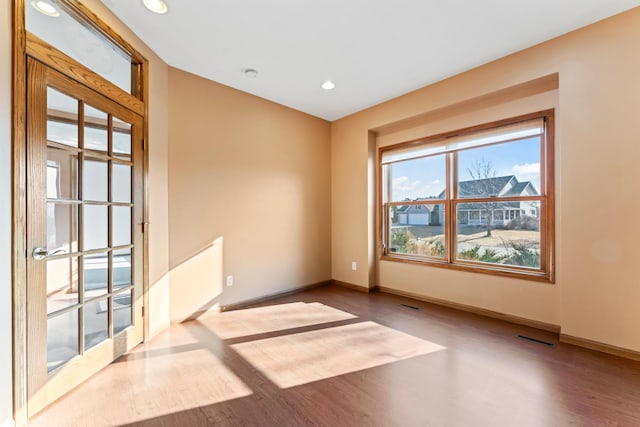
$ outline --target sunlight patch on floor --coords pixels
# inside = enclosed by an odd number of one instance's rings
[[[337,376],[439,351],[446,348],[441,346],[378,324],[373,321],[359,323],[231,345],[234,350],[281,388],[287,388]]]
[[[205,325],[221,339],[230,339],[290,329],[327,323],[357,318],[354,315],[316,302],[312,303],[296,302],[290,303],[218,313],[200,318],[199,321]]]

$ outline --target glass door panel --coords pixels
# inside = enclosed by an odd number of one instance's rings
[[[77,97],[70,96],[72,83],[44,65],[30,61],[30,70],[39,70],[35,75],[45,80],[44,86],[29,74],[28,101],[31,122],[28,128],[28,207],[27,212],[28,244],[32,251],[28,259],[27,314],[30,326],[27,340],[30,413],[38,410],[142,340],[142,160],[142,119],[123,107],[79,86]]]

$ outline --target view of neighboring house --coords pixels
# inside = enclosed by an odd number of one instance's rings
[[[491,212],[493,216],[491,223],[495,226],[505,226],[511,221],[521,216],[539,217],[539,208],[536,201],[497,201],[489,203],[467,203],[459,204],[457,215],[458,224],[477,225],[486,225],[488,218],[487,212]],[[530,181],[520,181],[512,175],[475,180],[463,181],[459,182],[458,198],[526,196],[534,196],[540,194]],[[440,209],[440,205],[430,205],[411,205],[398,208],[397,212],[398,224],[405,225],[425,225],[438,226],[444,224],[444,212]],[[438,199],[442,199],[446,196],[444,191],[439,194]],[[415,201],[428,200],[430,199],[420,198]]]

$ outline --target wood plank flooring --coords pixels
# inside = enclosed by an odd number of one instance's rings
[[[265,302],[254,308],[203,316],[196,320],[172,326],[169,330],[124,356],[35,417],[30,426],[485,426],[640,426],[640,363],[560,343],[555,334],[387,294],[364,294],[331,285]],[[517,337],[521,335],[552,343],[552,347]]]

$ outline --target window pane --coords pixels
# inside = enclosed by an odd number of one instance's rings
[[[444,232],[445,220],[444,204],[426,204],[423,205],[391,206],[389,210],[390,252],[444,258],[445,254]]]
[[[85,341],[84,346],[85,350],[89,349],[102,342],[108,338],[108,299],[104,299],[84,305],[84,337]]]
[[[78,102],[77,100],[51,88],[47,88],[47,140],[74,147],[78,147]]]
[[[100,201],[104,202],[108,201],[108,163],[104,161],[92,160],[87,159],[83,163],[84,168],[83,173],[83,200]]]
[[[458,155],[458,173],[459,177],[458,190],[458,198],[527,196],[540,194],[540,160],[541,140],[538,136],[527,139],[461,151]]]
[[[52,199],[58,199],[77,200],[78,182],[78,164],[77,153],[52,147],[47,147],[47,198]]]
[[[84,207],[83,227],[84,239],[83,237],[84,250],[89,250],[107,248],[108,246],[108,209],[106,206],[86,205]]]
[[[132,258],[132,248],[128,249],[113,251],[113,261],[112,268],[113,286],[114,290],[132,285],[132,266],[131,262]]]
[[[47,293],[47,314],[78,304],[78,257],[73,258],[53,259],[47,260],[47,275],[46,279]]]
[[[47,204],[47,251],[58,251],[61,253],[67,253],[76,252],[78,248],[77,246],[78,232],[77,205],[49,202]]]
[[[131,203],[131,189],[132,185],[131,180],[131,166],[118,164],[112,161],[112,202]]]
[[[442,199],[445,197],[446,175],[446,159],[444,155],[409,160],[395,163],[389,165],[390,170],[391,188],[391,201],[423,200],[432,199]]]
[[[51,318],[47,320],[47,370],[50,372],[68,361],[79,354],[79,345],[78,332],[79,328],[78,319],[78,310],[71,311]]]
[[[458,221],[457,228],[457,259],[535,268],[540,268],[540,224],[541,204],[537,201],[531,202],[506,202],[464,203],[458,204],[456,216]]]
[[[127,160],[131,160],[131,125],[118,119],[113,116],[113,152],[114,156]]]
[[[85,24],[78,21],[63,9],[58,2],[52,3],[57,11],[51,15],[40,12],[32,5],[36,2],[27,2],[25,7],[27,30],[116,85],[126,92],[131,93],[132,83],[131,60],[112,44],[94,30],[89,28]]]
[[[131,207],[124,207],[112,206],[112,213],[113,229],[112,244],[114,246],[122,246],[131,244]]]
[[[88,255],[83,257],[84,300],[86,301],[108,293],[108,282],[109,260],[108,253],[104,253]]]
[[[108,148],[108,116],[107,114],[88,105],[85,105],[85,109],[84,148],[99,151],[106,152]]]
[[[132,325],[132,290],[113,296],[113,309],[114,335]]]

